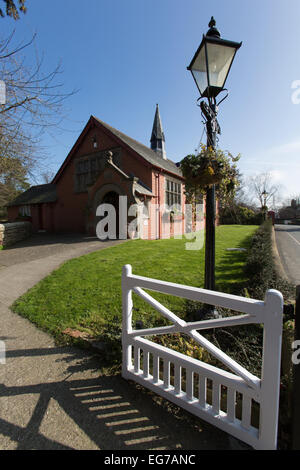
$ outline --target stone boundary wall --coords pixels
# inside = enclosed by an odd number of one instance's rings
[[[30,236],[32,232],[32,224],[27,221],[23,222],[19,222],[0,224],[0,247],[2,246],[4,247],[12,245],[17,242],[26,238]]]

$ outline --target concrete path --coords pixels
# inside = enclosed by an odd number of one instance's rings
[[[281,261],[285,272],[287,277],[293,284],[298,285],[300,284],[300,226],[292,225],[275,225],[276,242]]]
[[[172,412],[167,402],[158,400],[149,392],[124,380],[119,376],[101,376],[101,358],[76,348],[57,347],[51,337],[39,330],[28,321],[11,312],[9,308],[13,301],[66,260],[100,249],[114,245],[121,242],[102,242],[98,240],[69,236],[64,236],[54,239],[48,235],[37,236],[0,253],[0,338],[6,346],[6,364],[0,364],[0,449],[92,449],[115,450],[164,449],[227,449],[236,442],[226,434],[195,418],[189,417],[182,411]]]

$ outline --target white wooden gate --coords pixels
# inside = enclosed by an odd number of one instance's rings
[[[179,406],[257,449],[276,449],[279,401],[281,344],[283,304],[282,294],[275,290],[267,290],[264,302],[218,292],[133,275],[131,265],[124,265],[122,275],[122,291],[123,313],[122,339],[123,353],[122,377],[134,380]],[[198,331],[212,328],[227,327],[253,323],[264,324],[262,374],[261,378],[256,377],[202,336]],[[234,310],[244,314],[218,319],[205,320],[188,323],[178,317],[142,289],[155,291]],[[232,373],[213,366],[152,342],[143,337],[184,332],[230,369]],[[132,330],[132,290],[170,321],[174,325],[149,329]],[[254,426],[252,413],[254,408],[259,409],[259,420],[258,427]],[[225,410],[221,408],[221,400],[226,402]],[[238,405],[240,409],[237,417]]]

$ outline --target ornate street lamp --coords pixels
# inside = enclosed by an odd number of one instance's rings
[[[268,194],[264,188],[264,192],[263,190],[262,195],[264,199],[264,206],[266,206],[266,202]]]
[[[200,93],[201,97],[205,97],[211,100],[215,99],[220,92],[223,91],[226,80],[236,53],[242,43],[225,40],[220,38],[220,34],[216,27],[216,22],[212,16],[209,26],[210,28],[205,36],[203,34],[203,39],[188,68],[191,72]]]
[[[264,216],[264,220],[268,219],[267,218],[267,207],[266,202],[267,204],[267,198],[269,194],[269,192],[268,194],[265,188],[263,192],[262,191],[262,196],[264,200],[263,210]]]
[[[204,101],[200,101],[200,107],[206,120],[207,140],[207,146],[216,149],[216,142],[217,134],[220,134],[220,127],[216,118],[218,109],[217,106],[225,99],[227,95],[217,104],[216,99],[220,92],[225,90],[224,86],[233,61],[236,53],[242,43],[235,42],[221,39],[220,34],[216,27],[216,23],[213,16],[209,24],[209,29],[206,35],[203,35],[203,39],[190,64],[187,68],[191,72],[200,93],[200,99],[207,99],[208,103]],[[207,190],[206,195],[206,221],[205,254],[205,289],[215,290],[215,185],[211,185]]]

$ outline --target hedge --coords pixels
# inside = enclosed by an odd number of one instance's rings
[[[252,238],[251,245],[245,266],[245,274],[248,280],[247,290],[251,298],[263,299],[267,289],[276,289],[282,292],[285,301],[288,301],[295,296],[295,289],[293,285],[281,277],[280,276],[275,267],[272,245],[272,221],[269,219],[260,226]]]
[[[251,209],[241,206],[236,206],[232,207],[225,207],[220,209],[219,219],[221,225],[230,225],[234,224],[245,225],[259,225],[263,223],[264,219],[264,213],[260,212],[255,212]]]

